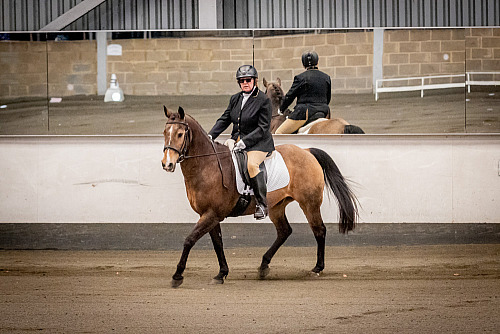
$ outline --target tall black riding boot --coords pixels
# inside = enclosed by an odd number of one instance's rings
[[[265,219],[268,215],[267,194],[267,188],[265,176],[265,172],[261,172],[254,177],[255,178],[250,178],[250,182],[254,193],[257,204],[256,205],[256,210],[254,216],[257,220]]]

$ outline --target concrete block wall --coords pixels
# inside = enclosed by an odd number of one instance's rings
[[[51,41],[47,41],[48,61],[48,83],[49,81],[48,91],[49,97],[59,96],[84,95],[93,95],[97,94],[97,41],[84,40],[82,41],[63,41],[65,42]]]
[[[300,54],[309,48],[317,51],[320,57],[319,68],[331,76],[333,94],[372,93],[373,43],[373,31],[328,32],[320,31],[312,34],[283,35],[264,37],[215,37],[111,40],[107,42],[122,45],[123,56],[107,56],[107,78],[114,72],[126,95],[228,95],[238,90],[234,77],[237,67],[242,64],[255,62],[261,77],[273,82],[279,76],[286,91],[291,86],[294,76],[303,71]],[[0,41],[0,98],[35,97],[47,97],[47,79],[49,96],[91,95],[97,94],[97,41],[52,41],[46,42]],[[407,29],[385,30],[384,35],[383,78],[435,75],[440,74],[463,74],[467,65],[467,70],[500,71],[500,28],[459,28],[455,29]]]
[[[385,30],[384,36],[383,73],[384,78],[412,77],[423,76],[453,74],[463,74],[465,70],[465,33],[464,29],[422,29],[414,30],[407,29],[403,30]],[[437,83],[450,82],[457,79],[435,79],[430,83]],[[389,87],[392,82],[388,82],[384,84]],[[395,85],[401,85],[401,82],[391,84]]]
[[[478,29],[467,28],[465,30],[466,52],[466,67],[467,71],[486,72],[491,71],[500,72],[500,28],[476,28]],[[480,75],[473,77],[478,79],[482,76],[482,80],[500,80],[500,75],[490,76],[492,75]]]
[[[29,97],[54,97],[77,95],[91,95],[97,93],[97,57],[96,52],[97,48],[96,41],[50,41],[46,42],[34,41],[0,41],[0,97],[6,98]]]
[[[6,98],[24,96],[46,96],[47,92],[47,51],[45,42],[24,42],[2,41],[0,44],[0,97]]]
[[[138,95],[213,95],[230,94],[238,89],[234,76],[238,66],[247,63],[252,64],[252,38],[182,38],[152,39],[142,40],[138,39],[109,41],[121,45],[123,52],[123,56],[108,56],[107,63],[108,73],[115,73],[125,94]]]
[[[265,77],[269,81],[275,81],[278,76],[281,80],[285,91],[290,88],[294,76],[304,71],[301,61],[301,54],[307,50],[315,50],[319,56],[319,69],[330,75],[332,82],[332,89],[334,94],[352,93],[372,93],[373,41],[373,32],[356,31],[347,33],[341,32],[310,34],[303,34],[288,36],[278,36],[255,38],[255,64],[260,71],[261,78]]]

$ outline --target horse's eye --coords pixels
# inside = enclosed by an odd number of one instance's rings
[[[178,136],[178,138],[181,138],[183,134],[181,133],[179,133]]]

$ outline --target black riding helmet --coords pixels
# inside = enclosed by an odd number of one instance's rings
[[[306,68],[316,66],[318,63],[319,58],[318,54],[314,51],[305,51],[302,55],[302,62],[304,67]]]
[[[238,79],[247,77],[258,78],[258,74],[256,69],[251,65],[243,65],[239,67],[236,73],[236,77],[237,81]]]

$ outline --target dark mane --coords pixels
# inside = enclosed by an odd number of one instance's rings
[[[192,128],[194,128],[201,133],[209,140],[208,134],[198,121],[194,118],[188,114],[185,115],[185,120],[189,125]],[[220,149],[228,149],[228,147],[216,141],[214,141],[215,146],[217,150],[218,153]]]

